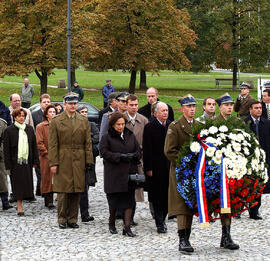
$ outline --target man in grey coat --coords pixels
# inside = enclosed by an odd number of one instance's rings
[[[28,78],[26,78],[24,79],[24,83],[21,87],[22,106],[22,107],[27,108],[29,108],[31,104],[32,98],[34,95],[34,89],[33,87],[29,82]]]

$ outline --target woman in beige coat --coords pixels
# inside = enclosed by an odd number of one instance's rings
[[[45,202],[45,206],[49,208],[50,209],[55,207],[53,204],[53,192],[52,175],[50,171],[48,156],[48,142],[49,128],[49,124],[53,116],[57,115],[57,111],[54,105],[50,104],[46,108],[43,113],[43,122],[37,125],[36,130],[36,137],[39,156],[41,172],[42,173],[41,184],[41,193],[43,194]]]

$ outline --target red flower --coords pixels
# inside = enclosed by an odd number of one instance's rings
[[[240,199],[238,196],[236,197],[230,201],[233,203],[237,203]]]
[[[244,189],[244,191],[243,189],[241,193],[240,193],[242,197],[246,197],[247,196],[249,191],[247,190],[249,189]]]
[[[238,180],[236,182],[236,186],[238,187],[242,187],[243,185],[243,181],[244,183],[243,179]]]
[[[218,209],[220,208],[216,209],[215,208],[214,213],[220,213],[220,209]]]
[[[229,184],[230,186],[234,186],[236,181],[235,179],[229,179]]]
[[[258,179],[257,178],[254,184],[254,189],[256,189],[258,183]]]
[[[233,195],[235,193],[235,189],[230,189],[230,191]]]
[[[247,203],[251,202],[254,198],[254,194],[253,196],[248,197],[246,201]]]

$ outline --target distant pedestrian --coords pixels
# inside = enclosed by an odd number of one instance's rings
[[[110,93],[115,92],[115,88],[111,85],[111,80],[109,79],[106,80],[106,85],[103,86],[102,90],[103,100],[104,108],[108,106],[108,98]]]
[[[34,191],[33,180],[33,169],[38,163],[38,156],[36,144],[36,139],[35,135],[34,130],[29,124],[25,124],[25,120],[27,113],[23,108],[17,108],[12,113],[13,121],[14,123],[5,129],[3,141],[4,149],[4,158],[6,170],[10,172],[10,176],[13,195],[13,197],[17,202],[17,209],[19,217],[24,215],[22,205],[22,200],[32,198],[34,198],[33,189]]]
[[[29,108],[31,104],[32,98],[34,95],[34,89],[30,83],[29,85],[29,81],[28,78],[25,78],[24,81],[24,83],[21,88],[22,105],[22,107],[27,108]]]
[[[81,87],[79,86],[77,81],[74,81],[72,89],[72,93],[73,92],[78,94],[78,97],[79,101],[83,100],[84,96],[84,93]]]

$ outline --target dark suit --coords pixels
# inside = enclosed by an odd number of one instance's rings
[[[270,121],[262,117],[261,116],[259,123],[259,143],[266,154],[266,162],[269,166],[270,160]],[[246,122],[245,123],[249,125],[251,131],[256,134],[256,126],[251,116],[246,117],[244,121]],[[250,210],[250,216],[254,216],[258,215],[258,211],[261,205],[261,195],[258,199],[258,204],[252,208]],[[270,193],[270,181],[268,181],[264,190],[264,193]],[[268,177],[269,175],[269,167],[268,169]]]
[[[147,104],[139,109],[138,112],[139,113],[146,117],[148,120],[152,120],[153,118],[151,114],[151,104],[147,103]],[[167,104],[169,113],[168,120],[172,121],[170,122],[174,121],[174,114],[173,110],[171,106]]]
[[[166,135],[170,122],[168,119],[166,122],[166,126],[164,126],[155,118],[145,126],[143,136],[143,162],[145,171],[152,171],[152,177],[146,176],[147,185],[149,201],[153,202],[155,217],[156,227],[162,227],[166,218],[168,211],[168,194],[169,180],[170,162],[166,157],[164,153],[164,147]]]
[[[40,123],[42,122],[43,118],[43,113],[41,109],[38,110],[33,112],[32,115],[33,120],[34,124],[34,128],[36,129],[36,126]]]
[[[266,105],[263,101],[261,104],[262,104],[262,117],[264,117],[264,118],[268,119],[268,117]]]
[[[113,111],[110,106],[108,106],[103,109],[99,111],[99,121],[98,122],[100,126],[102,120],[103,114],[104,114],[108,112],[112,112]]]
[[[36,130],[36,126],[40,123],[42,122],[43,117],[43,113],[41,109],[40,109],[36,111],[35,110],[32,114],[32,117],[34,125],[34,129]],[[35,169],[36,177],[37,177],[36,194],[39,195],[40,195],[40,191],[41,175],[40,166],[39,163]]]

